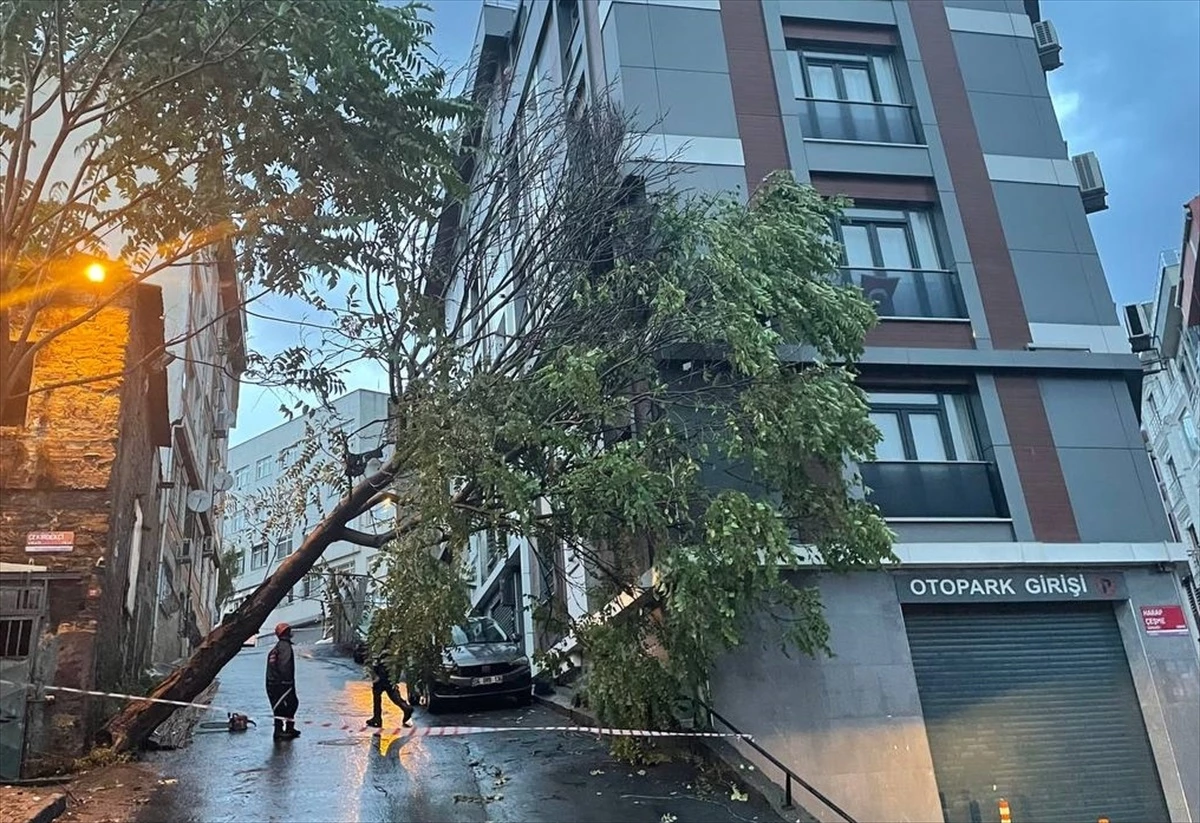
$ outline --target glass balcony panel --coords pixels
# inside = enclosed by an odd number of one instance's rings
[[[885,518],[964,518],[971,519],[1004,518],[1008,515],[997,472],[992,464],[984,462],[909,462],[874,462],[861,464],[859,468],[864,484],[871,490],[867,498],[879,507]]]
[[[853,284],[861,288],[866,296],[874,302],[880,317],[964,318],[957,281],[954,272],[943,270],[851,268],[842,270],[842,282],[847,285]]]
[[[904,144],[919,144],[911,107],[904,104],[897,104],[803,98],[798,100],[800,107],[801,130],[805,138]]]

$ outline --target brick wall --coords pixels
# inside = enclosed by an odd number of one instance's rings
[[[124,375],[161,341],[161,302],[156,289],[142,288],[49,343],[35,355],[25,426],[0,428],[0,561],[47,566],[51,575],[48,618],[42,626],[35,672],[41,682],[78,688],[107,687],[134,680],[145,663],[153,617],[159,549],[158,444],[165,426],[165,395],[152,372],[142,367]],[[52,704],[30,704],[26,774],[42,773],[68,764],[86,748],[98,723],[115,708],[110,702],[58,695]],[[65,295],[62,303],[40,312],[31,340],[79,317],[92,302]],[[26,533],[39,530],[74,531],[76,541],[71,553],[30,555],[24,551]],[[135,499],[139,499],[144,517],[135,614],[125,611]],[[69,384],[92,375],[100,378],[77,385]]]

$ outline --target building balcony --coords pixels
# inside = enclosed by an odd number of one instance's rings
[[[918,132],[912,106],[903,104],[801,98],[797,100],[799,106],[801,131],[805,138],[816,139],[914,145],[924,143]]]
[[[982,520],[1005,519],[1009,516],[998,474],[993,464],[985,462],[878,461],[860,464],[859,470],[868,492],[868,500],[878,506],[886,519],[963,519]]]
[[[867,298],[874,302],[879,316],[884,318],[961,319],[966,317],[956,273],[946,270],[859,268],[843,268],[840,273],[842,285],[857,285]]]

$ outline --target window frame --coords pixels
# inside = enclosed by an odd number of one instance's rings
[[[266,479],[271,476],[272,470],[271,471],[272,458],[269,456],[258,459],[255,463],[254,470],[254,477],[255,481]]]
[[[902,460],[881,459],[869,462],[881,462],[976,463],[985,461],[959,454],[959,446],[954,435],[954,425],[951,419],[955,412],[951,407],[954,397],[967,397],[965,392],[930,391],[903,391],[877,390],[868,392],[869,415],[893,415],[897,420],[904,456]],[[916,441],[909,418],[913,416],[925,416],[936,415],[943,449],[946,456],[944,460],[927,460],[917,457]],[[973,446],[977,452],[981,451],[978,424],[968,401],[965,408],[969,430],[959,432],[967,449]],[[927,395],[937,398],[935,403],[905,402],[898,399],[892,402],[874,402],[872,396]]]
[[[800,45],[790,50],[796,55],[805,98],[813,100],[848,103],[872,103],[880,105],[905,105],[903,92],[895,67],[892,53],[873,50],[858,52],[848,52],[835,49],[827,51]],[[844,71],[847,67],[854,68],[865,67],[871,89],[872,101],[851,100],[847,98]],[[873,57],[886,58],[892,65],[893,73],[897,74],[897,94],[901,101],[883,101]],[[809,65],[813,65],[832,69],[835,91],[840,96],[832,98],[815,96]]]
[[[295,552],[293,536],[289,535],[278,536],[273,542],[273,556],[276,561],[280,561],[285,559]],[[282,551],[286,545],[286,552]]]
[[[270,545],[264,542],[251,546],[250,563],[250,570],[256,570],[264,568],[268,565],[270,556]]]

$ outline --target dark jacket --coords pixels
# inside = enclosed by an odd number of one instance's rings
[[[293,650],[290,639],[281,638],[273,649],[268,653],[266,672],[266,684],[268,688],[276,686],[285,687],[295,687],[295,664]]]

